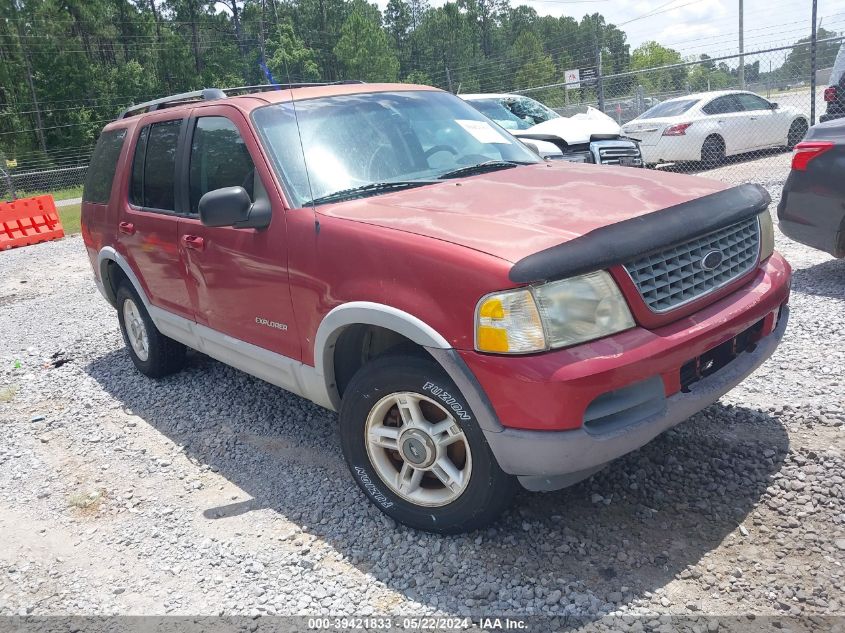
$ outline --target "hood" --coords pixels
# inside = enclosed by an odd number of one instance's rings
[[[722,183],[698,177],[625,167],[587,165],[555,161],[503,170],[486,174],[368,198],[319,206],[318,214],[367,223],[446,241],[514,262],[539,251],[568,241],[599,228],[708,195],[729,188]]]
[[[510,130],[516,137],[525,134],[550,134],[560,137],[569,144],[589,143],[591,135],[621,135],[621,128],[612,118],[592,107],[588,107],[587,112],[577,114],[571,117],[559,117],[540,123],[525,130]]]

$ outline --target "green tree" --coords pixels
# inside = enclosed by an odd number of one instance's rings
[[[811,57],[810,36],[797,40],[794,44],[778,74],[786,81],[809,80],[811,69]],[[831,68],[840,45],[840,41],[830,41],[817,43],[817,69]],[[819,40],[835,37],[836,33],[820,27],[816,33]]]
[[[350,79],[359,79],[365,81],[397,81],[399,69],[399,60],[391,49],[387,36],[379,23],[359,7],[355,7],[341,28],[340,37],[334,51],[342,70],[343,77]]]
[[[267,65],[275,80],[280,83],[290,82],[313,81],[320,78],[320,71],[315,52],[307,47],[294,31],[293,25],[288,19],[278,25],[276,34],[266,40],[267,52]]]
[[[402,66],[405,70],[410,61],[410,38],[412,18],[410,5],[403,0],[389,0],[384,13],[384,21],[385,29]]]
[[[688,75],[688,82],[692,91],[701,91],[720,90],[729,88],[733,83],[733,79],[731,75],[723,70],[715,68],[715,64],[711,67],[706,64],[694,66]]]
[[[552,58],[544,52],[542,43],[537,35],[529,30],[521,34],[514,43],[511,49],[511,57],[518,65],[515,72],[514,79],[516,88],[531,88],[546,85],[554,82],[556,69]]]
[[[687,67],[664,68],[665,66],[682,63],[681,53],[673,49],[664,47],[655,41],[647,41],[634,50],[631,56],[631,70],[641,71],[636,75],[637,81],[651,92],[667,92],[681,90],[685,87],[687,72]]]
[[[428,74],[423,71],[418,70],[414,70],[405,77],[403,81],[404,83],[424,85],[432,85],[432,81]]]

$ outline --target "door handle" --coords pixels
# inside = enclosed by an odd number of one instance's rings
[[[757,120],[758,117],[754,116],[750,117],[750,120]]]
[[[187,235],[183,235],[181,240],[183,245],[187,248],[200,251],[204,251],[204,240],[201,236]]]
[[[134,235],[136,230],[134,224],[125,221],[119,223],[118,227],[120,232],[129,235]]]

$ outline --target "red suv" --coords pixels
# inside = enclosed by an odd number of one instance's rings
[[[464,101],[431,87],[394,84],[333,84],[193,92],[135,106],[104,129],[93,157],[82,204],[84,238],[99,288],[116,310],[127,348],[138,370],[154,379],[180,369],[188,346],[338,412],[343,451],[355,481],[380,510],[409,526],[444,533],[476,528],[491,521],[507,506],[519,484],[530,490],[553,490],[580,480],[717,400],[771,355],[786,329],[791,268],[774,249],[768,194],[755,184],[731,188],[707,179],[637,169],[544,161]]]

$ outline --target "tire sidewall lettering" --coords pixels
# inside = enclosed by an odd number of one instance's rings
[[[440,401],[455,414],[457,418],[463,421],[469,421],[473,418],[463,403],[454,396],[446,389],[432,382],[428,381],[423,385],[422,392],[430,394]]]
[[[353,468],[363,488],[374,501],[385,508],[391,508],[394,504],[381,491],[373,482],[365,468],[355,465]]]

